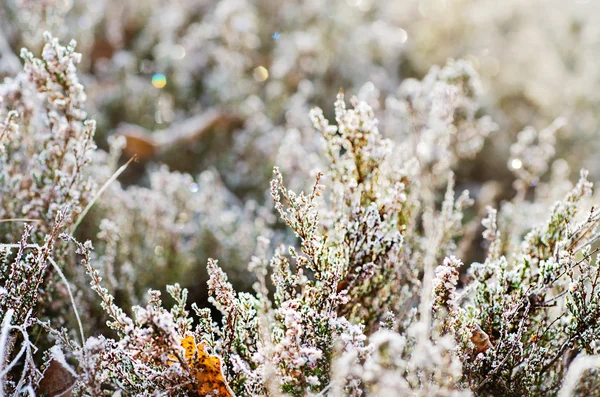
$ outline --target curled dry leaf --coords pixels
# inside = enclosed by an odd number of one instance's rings
[[[124,150],[127,155],[138,155],[142,160],[150,158],[160,153],[165,152],[175,147],[191,144],[201,139],[204,135],[217,128],[231,129],[239,127],[244,122],[238,117],[233,115],[227,114],[215,109],[210,109],[201,114],[190,118],[182,122],[173,124],[167,129],[151,132],[139,126],[131,124],[123,124],[118,127],[116,133],[122,135],[126,138],[126,146]]]
[[[475,354],[484,353],[490,348],[492,347],[489,337],[478,325],[474,325],[471,330],[472,332],[471,342],[475,345],[474,350]]]

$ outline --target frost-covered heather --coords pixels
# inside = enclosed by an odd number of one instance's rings
[[[95,2],[6,0],[0,9],[0,128],[0,395],[165,396],[515,396],[592,395],[599,386],[600,293],[598,212],[592,182],[600,169],[576,172],[590,150],[585,143],[598,124],[594,115],[593,20],[595,9],[580,2],[557,2],[558,12],[543,2],[506,1],[501,11],[493,1],[332,1],[327,8],[318,2],[249,0],[146,2],[104,0]],[[564,156],[563,143],[583,147],[576,161]],[[45,30],[79,38],[66,45]],[[575,48],[565,31],[581,39]],[[137,153],[137,163],[123,164]]]
[[[112,134],[122,122],[133,123],[150,130],[159,130],[216,107],[246,119],[245,126],[221,137],[206,133],[195,151],[203,154],[194,160],[195,171],[216,165],[228,186],[240,194],[260,195],[274,164],[288,170],[293,188],[298,188],[314,167],[314,147],[319,142],[304,114],[315,104],[325,108],[340,86],[356,95],[368,81],[380,92],[380,104],[397,89],[403,78],[423,77],[433,65],[444,64],[448,58],[471,60],[487,88],[483,101],[507,133],[495,136],[487,152],[495,156],[478,160],[478,164],[498,167],[506,155],[506,150],[518,132],[529,124],[541,129],[561,115],[570,120],[559,135],[561,151],[575,167],[574,178],[581,161],[593,169],[600,168],[593,154],[597,149],[592,138],[600,123],[596,111],[598,100],[595,88],[600,76],[595,65],[600,51],[597,41],[599,8],[594,1],[521,0],[416,0],[394,1],[362,0],[333,0],[324,7],[317,1],[226,0],[222,1],[179,0],[166,2],[157,0],[42,1],[6,0],[0,6],[0,25],[5,36],[0,40],[0,69],[9,75],[18,71],[18,60],[9,49],[40,48],[42,31],[49,30],[66,41],[76,38],[85,56],[81,68],[99,127],[98,138]],[[151,85],[152,76],[160,73],[166,77],[166,86],[160,90]],[[476,179],[495,177],[502,179],[508,176],[472,171]],[[202,148],[228,146],[218,158]],[[168,159],[172,167],[185,168],[180,156]],[[379,117],[383,125],[387,125],[386,117]],[[579,150],[569,150],[575,144]]]

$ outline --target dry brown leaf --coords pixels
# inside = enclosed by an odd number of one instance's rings
[[[52,359],[43,373],[43,377],[38,387],[38,395],[48,397],[69,397],[71,394],[71,390],[75,382],[75,378],[71,370],[63,366],[59,361]]]
[[[474,344],[475,348],[474,350],[476,354],[483,353],[487,351],[488,349],[492,347],[489,337],[479,326],[475,325],[471,328],[472,333],[471,342]]]
[[[221,358],[216,355],[209,355],[205,349],[206,346],[204,342],[197,346],[193,336],[190,335],[181,340],[181,344],[185,351],[185,358],[192,374],[196,380],[197,392],[199,396],[211,395],[217,397],[236,397],[228,385],[223,374]]]

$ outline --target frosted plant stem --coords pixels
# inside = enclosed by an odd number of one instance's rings
[[[2,321],[2,324],[0,338],[0,371],[4,366],[6,360],[5,357],[6,352],[5,351],[7,343],[10,326],[14,312],[14,309],[8,309]],[[3,376],[4,375],[0,375],[0,397],[4,397]]]
[[[76,319],[79,328],[82,346],[84,346],[85,342],[85,338],[82,324],[76,305],[73,294],[68,281],[66,277],[60,268],[57,264],[52,258],[48,258],[49,261],[61,278],[67,289],[74,312]],[[21,246],[18,244],[0,244],[0,248],[18,248]],[[27,248],[41,249],[40,245],[34,244],[28,244]]]

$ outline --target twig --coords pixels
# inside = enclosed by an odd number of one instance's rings
[[[536,305],[536,307],[544,307],[555,301],[559,299],[565,295],[570,291],[566,290],[549,299],[542,304],[540,305]]]
[[[509,358],[512,357],[512,353],[516,347],[517,343],[514,343],[511,348],[509,352],[505,355],[504,359],[492,370],[491,370],[486,378],[477,386],[477,391],[480,391],[484,385],[488,383],[492,378],[494,374],[498,372],[500,368],[504,365]],[[523,333],[523,326],[528,314],[531,304],[527,296],[524,298],[527,299],[527,305],[524,313],[519,323],[518,337],[517,340],[521,340]]]
[[[542,289],[546,287],[549,287],[555,281],[559,279],[564,275],[570,270],[572,270],[579,266],[582,262],[590,258],[596,253],[600,251],[600,247],[598,247],[578,261],[573,265],[568,268],[569,269],[565,270],[556,277],[550,284],[542,286]]]
[[[545,373],[564,353],[567,348],[572,341],[573,340],[573,336],[571,336],[561,347],[558,352],[539,372],[541,374]]]
[[[6,219],[0,219],[0,223],[19,222],[33,222],[38,223],[42,221],[38,219],[22,218],[8,218]]]
[[[85,338],[82,324],[75,302],[69,283],[64,274],[60,268],[57,264],[52,258],[48,257],[48,261],[51,263],[54,268],[58,273],[66,287],[70,298],[79,328],[81,338],[82,346],[85,344]],[[19,248],[21,244],[0,244],[0,248]],[[33,248],[39,250],[43,249],[37,244],[29,244],[24,248]],[[2,356],[1,352],[2,346],[0,346],[0,360]]]

